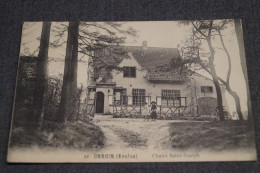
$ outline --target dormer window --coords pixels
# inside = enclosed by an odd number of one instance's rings
[[[136,67],[124,67],[123,72],[123,77],[126,78],[135,78],[136,76]]]

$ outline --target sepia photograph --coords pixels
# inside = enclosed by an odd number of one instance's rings
[[[54,163],[149,162],[200,162],[223,161],[257,161],[255,134],[248,82],[243,36],[242,24],[240,19],[222,19],[218,20],[147,21],[127,21],[123,22],[109,21],[86,22],[82,21],[54,22],[24,22],[22,31],[19,60],[8,149],[7,161],[13,163]]]

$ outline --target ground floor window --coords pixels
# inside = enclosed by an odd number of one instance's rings
[[[181,101],[180,98],[181,100],[180,95],[180,90],[161,90],[161,96],[162,102],[162,106],[170,106],[168,107],[175,106],[180,106]]]
[[[145,103],[145,89],[134,89],[132,90],[133,100],[133,105],[144,105]]]

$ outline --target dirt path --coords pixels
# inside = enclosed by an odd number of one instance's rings
[[[156,122],[152,121],[145,121],[142,119],[115,118],[111,116],[96,115],[94,119],[95,123],[102,129],[106,138],[105,144],[105,148],[114,149],[112,148],[119,149],[131,148],[136,149],[165,149],[169,147],[168,138],[169,140],[169,129],[168,131],[170,120],[157,120]]]

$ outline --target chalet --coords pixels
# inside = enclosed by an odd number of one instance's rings
[[[153,101],[157,103],[157,111],[159,115],[189,114],[196,115],[212,114],[217,106],[216,95],[216,91],[212,80],[204,76],[197,73],[189,73],[174,69],[170,71],[162,70],[159,66],[167,65],[174,59],[181,58],[177,48],[169,48],[147,47],[147,42],[143,42],[143,46],[127,46],[123,47],[124,53],[121,55],[116,55],[107,50],[95,52],[96,61],[90,61],[88,71],[88,90],[87,109],[90,114],[96,113],[107,114],[136,115],[140,115],[149,114],[151,103]],[[224,87],[221,86],[223,98],[223,104],[227,110],[227,105],[224,92]]]

